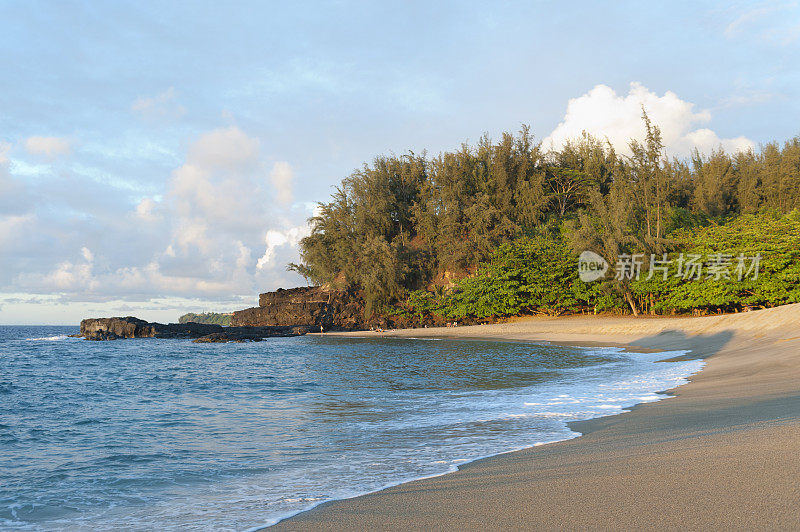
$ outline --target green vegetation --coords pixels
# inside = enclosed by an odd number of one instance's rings
[[[659,129],[643,114],[647,134],[644,142],[630,142],[630,157],[617,154],[609,144],[586,135],[556,151],[546,152],[533,141],[526,127],[518,135],[504,134],[496,144],[485,136],[476,145],[433,157],[415,154],[379,157],[341,182],[330,202],[320,204],[320,214],[312,219],[313,233],[301,242],[301,263],[288,266],[317,284],[328,283],[356,291],[364,298],[366,313],[400,314],[422,320],[427,317],[479,319],[527,313],[597,312],[605,310],[658,313],[728,311],[800,301],[800,215],[794,210],[800,208],[800,137],[732,155],[719,150],[707,156],[695,151],[687,161],[665,156]],[[700,254],[705,265],[716,258],[736,270],[739,255],[762,255],[759,278],[706,278],[684,281],[674,262],[665,280],[661,270],[650,275],[650,256],[666,254],[673,258]],[[605,258],[611,265],[610,276],[592,284],[578,280],[577,255],[588,248]],[[643,254],[642,277],[614,279],[614,264],[622,254]]]
[[[660,272],[648,280],[643,277],[632,285],[633,291],[642,308],[650,307],[653,312],[681,312],[698,309],[738,310],[745,306],[758,307],[800,302],[800,212],[796,210],[785,216],[773,211],[766,211],[757,215],[747,214],[732,219],[725,225],[713,225],[689,231],[677,231],[674,235],[686,257],[693,254],[712,259],[719,254],[730,259],[730,278],[704,275],[702,279],[688,282],[676,276],[678,264],[673,263],[668,271],[667,278]],[[749,257],[762,254],[758,277],[754,280],[752,276],[739,280],[736,271],[739,253]],[[744,261],[744,267],[750,267],[752,261]]]
[[[207,313],[188,313],[179,317],[179,323],[187,323],[191,322],[205,324],[216,324],[224,326],[230,326],[232,315],[232,313],[215,313],[209,312]]]
[[[578,257],[570,251],[563,238],[541,237],[522,237],[511,242],[501,244],[495,251],[489,261],[481,264],[475,276],[462,279],[456,283],[454,289],[436,294],[423,290],[412,291],[406,300],[400,303],[401,308],[408,313],[422,318],[428,314],[460,319],[467,317],[483,318],[514,315],[526,312],[535,312],[558,315],[566,311],[578,311],[597,299],[597,285],[590,285],[579,280],[576,266]]]

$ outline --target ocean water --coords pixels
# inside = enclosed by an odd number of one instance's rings
[[[68,530],[246,530],[266,525],[327,500],[349,497],[408,480],[445,473],[477,458],[578,436],[565,423],[621,412],[634,404],[663,399],[657,392],[677,386],[702,367],[702,361],[658,362],[681,353],[634,354],[613,348],[588,348],[476,341],[316,337],[278,338],[250,344],[194,344],[189,341],[144,339],[94,343],[65,336],[78,330],[66,327],[0,327],[0,530]]]

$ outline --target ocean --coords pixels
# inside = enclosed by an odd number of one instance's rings
[[[314,336],[269,339],[255,344],[195,344],[187,340],[140,339],[105,342],[68,338],[77,327],[0,327],[0,530],[247,530],[264,526],[328,500],[350,497],[409,480],[442,474],[478,458],[575,437],[567,422],[619,413],[636,404],[666,398],[657,392],[680,385],[704,365],[701,360],[660,361],[683,353],[632,354],[616,348],[576,347],[464,340],[397,339]]]

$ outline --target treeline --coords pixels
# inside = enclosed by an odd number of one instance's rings
[[[637,311],[656,313],[735,311],[796,302],[800,301],[800,210],[783,216],[771,210],[760,213],[737,216],[724,225],[713,224],[674,232],[674,247],[681,251],[669,254],[663,266],[657,263],[656,271],[648,271],[650,257],[643,257],[642,274],[629,280],[627,286]],[[568,312],[621,310],[630,307],[617,285],[621,281],[585,282],[580,280],[577,267],[578,257],[562,234],[547,234],[534,237],[522,237],[500,245],[488,260],[480,264],[476,275],[458,280],[450,290],[416,290],[389,310],[388,314],[412,317],[421,322],[433,315],[449,319],[488,318],[530,313],[557,315]],[[663,254],[656,257],[662,262]]]
[[[188,313],[180,316],[179,321],[182,324],[191,322],[205,324],[213,324],[225,326],[230,326],[232,315],[232,313],[219,313],[207,312],[205,313]]]
[[[699,235],[716,238],[707,228],[729,226],[745,214],[740,223],[753,224],[754,238],[777,235],[760,233],[760,225],[800,207],[800,137],[732,155],[718,149],[707,156],[696,151],[687,159],[667,158],[659,130],[644,113],[645,140],[629,142],[631,155],[620,155],[607,143],[587,135],[551,152],[534,142],[526,126],[516,135],[504,134],[497,143],[484,136],[475,147],[464,145],[457,151],[430,157],[424,154],[381,156],[343,180],[329,202],[320,204],[320,214],[312,219],[312,234],[301,242],[301,263],[288,266],[313,282],[350,288],[361,293],[367,313],[437,312],[441,315],[500,315],[527,311],[626,308],[633,312],[668,312],[710,307],[714,304],[697,299],[689,305],[656,286],[645,287],[631,279],[611,279],[592,284],[571,284],[577,277],[577,252],[593,249],[613,266],[620,255],[639,253],[647,255],[683,251],[696,244]],[[549,281],[526,296],[514,291],[514,278],[500,283],[502,256],[529,270],[518,274]],[[495,301],[490,314],[477,310],[479,301]],[[749,303],[733,298],[720,307],[739,308]],[[560,284],[551,279],[554,268],[570,280]],[[497,291],[489,295],[481,280],[492,279]],[[533,260],[557,262],[544,268],[529,263]],[[557,303],[564,295],[570,303]],[[772,304],[769,298],[757,304]]]

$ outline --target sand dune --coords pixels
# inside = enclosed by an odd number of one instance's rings
[[[686,385],[670,392],[677,397],[635,408],[630,413],[572,424],[583,437],[477,461],[445,476],[412,482],[350,500],[330,502],[280,523],[274,528],[291,530],[510,529],[800,529],[800,304],[739,314],[697,318],[645,318],[584,316],[526,319],[504,324],[438,329],[419,329],[383,333],[394,336],[467,337],[582,344],[598,343],[644,349],[686,349],[707,359],[707,367]]]

